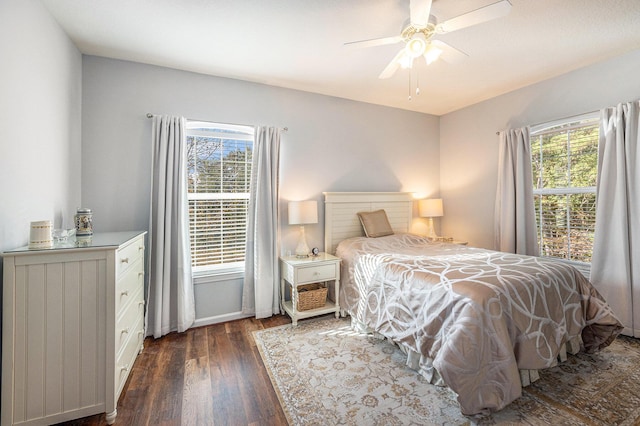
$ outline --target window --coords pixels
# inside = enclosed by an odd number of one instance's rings
[[[595,208],[599,128],[597,116],[590,115],[562,123],[552,123],[539,130],[532,130],[531,136],[533,177],[534,181],[534,199],[536,214],[538,239],[541,255],[559,258],[587,264],[591,262],[595,224]]]
[[[187,161],[189,213],[192,265],[194,273],[211,272],[224,272],[243,268],[245,256],[246,228],[250,182],[253,141],[254,136],[253,127],[189,121],[187,125],[186,137],[188,146]]]

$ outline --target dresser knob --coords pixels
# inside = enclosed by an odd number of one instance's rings
[[[121,261],[121,263],[128,263],[129,259],[127,258],[122,258]]]
[[[121,292],[121,296],[128,296],[129,293],[128,290],[123,291]]]
[[[129,327],[125,328],[121,330],[121,334],[128,334],[129,332],[129,328],[127,328]]]
[[[124,372],[129,371],[129,365],[127,364],[123,366],[122,366],[120,370],[122,371],[120,372]]]

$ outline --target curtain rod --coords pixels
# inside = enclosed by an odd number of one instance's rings
[[[528,127],[532,128],[543,125],[544,124],[560,122],[566,121],[572,119],[576,119],[589,116],[594,114],[599,113],[599,110],[594,110],[596,111],[592,111],[584,113],[568,116],[548,121],[540,123],[529,125]],[[496,135],[499,135],[500,131],[496,131]]]
[[[254,127],[245,124],[229,123],[224,123],[227,124],[238,125],[250,127]],[[156,115],[152,113],[147,113],[146,116],[149,119],[154,117]],[[288,127],[284,127],[279,130],[286,132],[288,131]],[[189,119],[187,120],[194,121],[202,121],[207,122],[210,120],[201,120]]]

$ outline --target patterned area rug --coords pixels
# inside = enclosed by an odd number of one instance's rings
[[[480,419],[465,417],[460,413],[455,394],[449,388],[433,386],[404,364],[404,356],[399,349],[387,341],[351,331],[349,319],[323,318],[299,322],[297,328],[287,325],[254,332],[254,337],[290,425],[483,425],[506,424],[541,425],[640,425],[640,340],[620,337],[611,346],[597,354],[580,354],[571,357],[561,365],[541,372],[541,379],[524,390],[523,396],[501,411]]]

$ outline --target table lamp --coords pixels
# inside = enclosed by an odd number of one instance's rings
[[[306,240],[304,225],[318,223],[317,205],[317,201],[311,200],[305,201],[290,201],[288,204],[288,223],[291,225],[300,225],[300,237],[295,252],[296,257],[301,258],[309,257],[309,249]]]
[[[439,239],[434,229],[433,222],[433,217],[439,217],[443,216],[443,203],[441,198],[437,198],[435,199],[427,199],[419,200],[419,216],[428,218],[428,223],[427,236],[430,240],[434,240]]]

